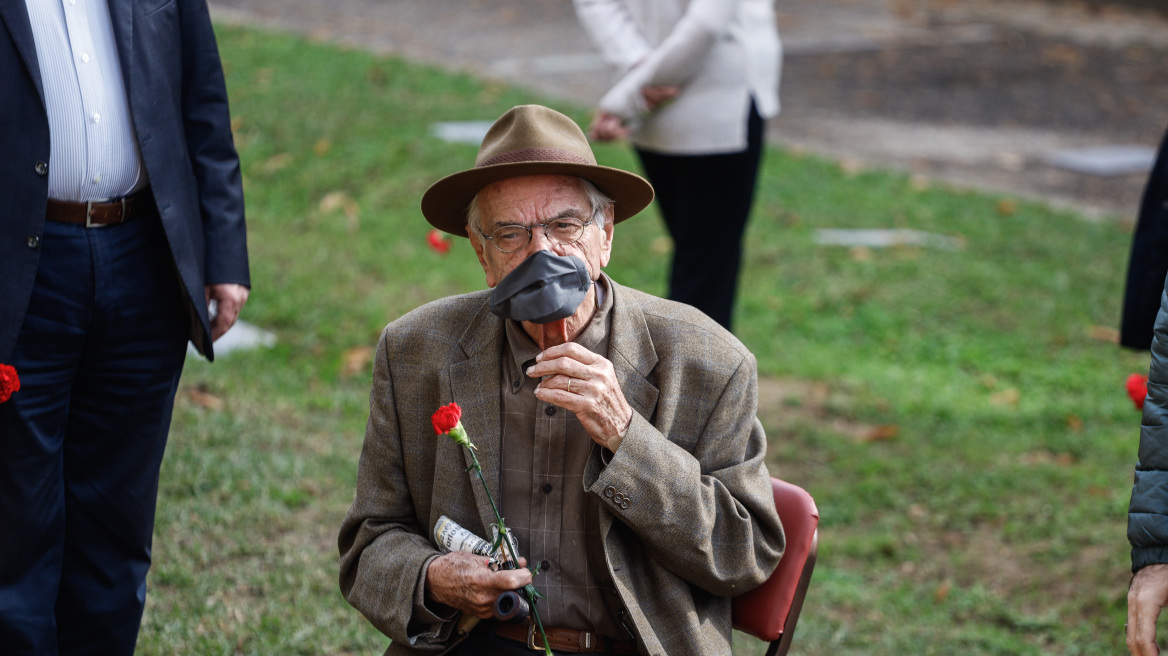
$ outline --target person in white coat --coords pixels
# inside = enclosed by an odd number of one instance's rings
[[[573,0],[582,27],[609,63],[618,68],[622,76],[600,101],[588,133],[595,140],[630,138],[652,185],[675,246],[671,269],[669,298],[695,306],[729,329],[741,260],[743,232],[751,209],[762,150],[764,121],[779,113],[779,86],[782,56],[773,0]]]

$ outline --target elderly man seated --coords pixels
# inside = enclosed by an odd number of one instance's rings
[[[550,648],[560,653],[731,654],[731,597],[757,586],[772,573],[784,549],[784,536],[774,507],[764,460],[767,439],[756,416],[757,379],[755,358],[735,337],[697,310],[619,285],[601,271],[610,260],[615,224],[636,214],[652,201],[652,187],[635,174],[598,165],[581,129],[568,117],[541,106],[520,106],[505,113],[486,134],[474,167],[437,181],[422,198],[422,213],[435,228],[469,238],[491,289],[432,302],[391,323],[380,336],[355,498],[340,530],[340,586],[347,600],[393,641],[386,654],[438,652],[460,654],[527,653],[545,646],[538,630],[493,619],[496,597],[533,581],[529,569],[496,569],[483,556],[442,550],[430,536],[442,515],[487,539],[495,516],[481,485],[467,474],[469,458],[457,443],[435,435],[430,416],[441,406],[457,402],[489,488],[527,561],[539,566],[535,584],[545,597],[536,604]],[[487,619],[468,630],[467,617]]]

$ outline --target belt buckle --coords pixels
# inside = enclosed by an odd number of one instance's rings
[[[92,209],[95,202],[91,200],[86,202],[86,219],[85,224],[86,228],[102,228],[110,225],[124,223],[126,216],[127,206],[126,197],[122,197],[118,201],[121,207],[120,215],[118,221],[107,223],[96,223],[92,222]]]
[[[543,647],[537,647],[534,642],[535,638],[535,631],[536,627],[534,623],[530,622],[528,624],[526,645],[528,649],[535,651],[543,651]]]

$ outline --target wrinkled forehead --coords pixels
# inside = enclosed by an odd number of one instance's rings
[[[479,200],[485,222],[489,224],[508,223],[526,224],[543,222],[552,218],[570,216],[586,219],[591,211],[588,198],[576,177],[563,175],[536,175],[510,178],[496,182],[483,188],[479,195]]]

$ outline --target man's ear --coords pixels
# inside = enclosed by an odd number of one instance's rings
[[[605,226],[603,230],[604,234],[604,240],[601,246],[600,259],[601,268],[606,267],[609,263],[611,255],[614,230],[614,206],[610,203],[605,210]]]
[[[497,283],[485,258],[484,245],[480,241],[479,237],[468,224],[465,229],[470,242],[475,251],[486,278],[486,282],[490,288],[494,288]]]

